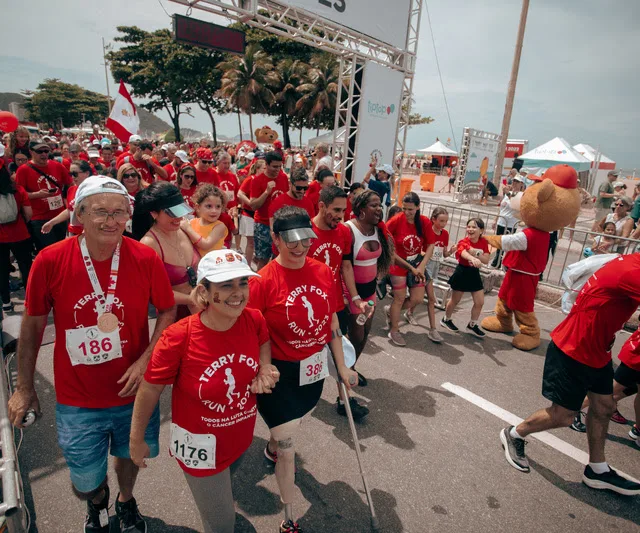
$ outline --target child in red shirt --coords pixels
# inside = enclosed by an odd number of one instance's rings
[[[490,257],[488,241],[482,237],[485,225],[481,219],[473,218],[468,221],[466,226],[467,236],[458,243],[455,255],[459,263],[449,281],[452,291],[452,295],[446,307],[445,316],[441,320],[440,324],[453,332],[458,332],[459,330],[451,319],[452,315],[464,292],[471,292],[473,300],[473,306],[471,312],[471,319],[467,327],[470,332],[481,339],[486,335],[477,322],[480,316],[484,302],[484,295],[483,284],[480,274],[480,267],[488,263]]]

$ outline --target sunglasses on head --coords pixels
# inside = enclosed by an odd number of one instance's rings
[[[297,192],[307,191],[309,188],[309,186],[296,186],[298,185],[294,186]]]
[[[38,149],[33,151],[37,154],[46,154],[50,153],[51,150],[49,149]]]

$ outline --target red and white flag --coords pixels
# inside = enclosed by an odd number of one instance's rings
[[[131,97],[124,84],[121,79],[118,94],[115,99],[113,105],[110,115],[106,122],[106,127],[112,131],[122,143],[128,143],[130,136],[138,133],[140,122],[136,109]]]

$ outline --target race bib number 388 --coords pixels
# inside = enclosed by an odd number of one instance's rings
[[[300,362],[300,386],[308,385],[324,379],[329,376],[328,360],[327,357],[328,348],[326,346],[323,350],[307,358]]]
[[[193,434],[187,431],[176,424],[172,422],[171,426],[170,449],[170,454],[189,468],[200,469],[215,469],[216,465],[215,457],[216,445],[216,440],[214,435],[210,434]]]

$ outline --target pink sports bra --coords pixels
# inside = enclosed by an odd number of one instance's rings
[[[155,239],[159,246],[164,267],[169,279],[171,286],[176,286],[189,282],[189,277],[187,271],[187,267],[171,264],[164,261],[164,252],[160,241],[152,230],[148,231]],[[194,251],[191,266],[196,271],[200,256],[198,251],[194,245],[193,249]]]

